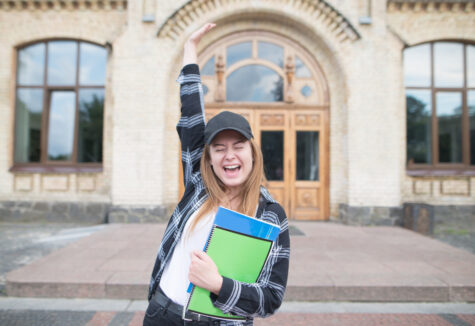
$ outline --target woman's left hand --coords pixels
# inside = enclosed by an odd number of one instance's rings
[[[223,280],[222,276],[219,273],[216,265],[213,261],[205,252],[199,251],[193,251],[191,254],[191,262],[188,276],[191,283],[192,283],[196,286],[206,289],[215,294],[218,295],[221,289]]]

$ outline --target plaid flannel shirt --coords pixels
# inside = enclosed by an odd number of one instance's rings
[[[177,80],[180,84],[181,112],[181,117],[177,125],[177,129],[181,143],[183,171],[185,187],[185,193],[170,218],[159,249],[151,276],[148,299],[150,300],[158,285],[165,267],[171,258],[173,251],[181,236],[185,225],[192,213],[199,209],[207,197],[200,171],[200,160],[204,145],[204,132],[205,124],[203,94],[199,68],[196,64],[189,64],[183,68]],[[263,220],[279,225],[281,230],[260,276],[256,283],[250,284],[241,282],[224,277],[221,292],[217,295],[211,294],[212,303],[224,312],[247,317],[247,321],[222,321],[220,325],[252,325],[254,316],[266,317],[274,313],[281,306],[286,286],[289,266],[290,244],[287,219],[283,208],[273,199],[265,188],[261,186],[261,194],[256,217]]]

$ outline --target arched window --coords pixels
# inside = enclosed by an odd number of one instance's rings
[[[404,49],[404,77],[406,93],[407,127],[407,158],[408,168],[448,169],[462,169],[473,168],[475,164],[475,46],[457,42],[442,41],[423,44]]]
[[[103,125],[104,93],[106,70],[107,52],[105,48],[91,43],[69,40],[52,40],[28,45],[18,49],[17,56],[14,162],[16,168],[36,166],[88,166],[101,164],[103,148]]]
[[[318,66],[312,65],[310,60],[296,45],[281,37],[267,32],[242,32],[221,39],[199,56],[202,60],[201,70],[205,99],[206,103],[229,103],[240,102],[240,105],[250,105],[259,104],[279,105],[283,104],[326,105],[328,101],[327,90],[322,88],[326,81],[320,80],[323,75]]]

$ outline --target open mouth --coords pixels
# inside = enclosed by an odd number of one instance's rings
[[[226,174],[232,175],[237,173],[240,170],[241,166],[239,165],[228,165],[223,167]]]

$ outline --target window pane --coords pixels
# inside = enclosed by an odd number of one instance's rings
[[[471,45],[466,45],[467,51],[467,65],[466,69],[467,73],[467,83],[468,87],[475,87],[475,46]]]
[[[403,54],[404,66],[404,71],[405,85],[411,87],[409,86],[424,87],[429,87],[431,83],[431,69],[430,48],[430,44],[424,44],[405,49]]]
[[[427,90],[407,90],[406,93],[407,123],[407,161],[410,163],[415,163],[432,164],[432,125],[431,118],[432,116],[431,91]]]
[[[238,69],[232,73],[227,79],[226,84],[226,97],[227,101],[241,101],[264,102],[268,102],[283,101],[283,79],[272,69],[259,65],[249,65]]]
[[[252,42],[244,42],[233,45],[227,47],[227,54],[226,67],[228,67],[237,62],[252,57]]]
[[[48,149],[48,160],[71,160],[73,148],[74,130],[75,108],[75,92],[69,91],[55,91],[51,93],[51,99],[49,115]]]
[[[201,74],[207,76],[213,76],[215,73],[215,62],[214,57],[215,59],[214,55],[213,57],[209,59],[205,65],[203,67],[201,71]]]
[[[15,152],[14,159],[16,163],[40,162],[41,154],[41,119],[42,113],[43,91],[40,89],[35,89],[21,88],[17,90],[15,129]]]
[[[274,44],[272,43],[259,41],[258,44],[258,56],[259,58],[267,60],[273,63],[282,68],[283,68],[283,62],[284,52],[282,47]]]
[[[475,165],[475,91],[469,91],[467,94],[468,112],[469,116],[470,130],[470,163],[471,165]]]
[[[312,94],[313,90],[308,85],[304,85],[306,86],[302,87],[300,91],[301,93],[304,97],[308,97]]]
[[[295,59],[295,73],[296,77],[304,78],[308,78],[312,77],[312,75],[310,71],[306,65],[296,56]]]
[[[297,155],[296,176],[298,180],[319,181],[319,132],[315,131],[297,131]]]
[[[87,43],[80,43],[80,85],[105,85],[106,68],[107,56],[107,52],[104,48],[100,46]]]
[[[43,43],[32,45],[22,49],[19,51],[18,60],[18,77],[17,75],[19,85],[42,85],[44,82],[44,78],[45,44]]]
[[[77,158],[79,162],[102,162],[102,147],[103,125],[104,90],[92,89],[81,89],[79,92],[79,118],[78,141],[77,148],[78,154]]]
[[[263,155],[264,163],[264,167],[265,173],[267,180],[272,181],[276,181],[283,180],[283,176],[284,172],[283,167],[283,151],[284,145],[283,141],[284,131],[261,131],[261,147]]]
[[[48,43],[48,85],[75,85],[76,81],[77,47],[77,43],[72,41],[56,41]]]
[[[436,95],[436,109],[438,121],[439,151],[439,162],[444,163],[462,163],[462,137],[461,133],[462,125],[462,94],[458,92],[438,92]]]
[[[438,43],[434,43],[434,73],[435,87],[463,87],[464,80],[463,69],[463,44],[453,43],[445,43],[442,42]]]

